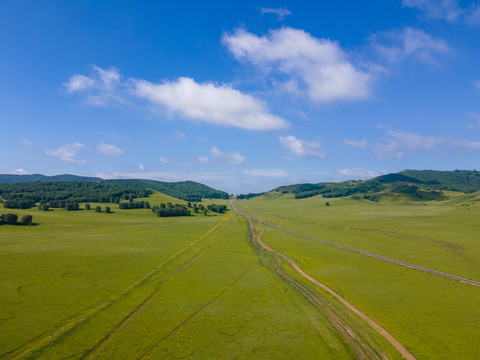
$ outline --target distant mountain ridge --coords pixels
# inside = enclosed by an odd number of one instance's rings
[[[39,174],[27,175],[0,174],[0,184],[22,183],[41,182],[95,182],[109,184],[114,184],[127,187],[146,188],[158,191],[170,196],[187,201],[199,201],[203,198],[214,198],[229,199],[229,194],[223,191],[214,189],[206,185],[191,181],[173,182],[163,182],[154,180],[134,179],[120,179],[104,180],[98,177],[92,177],[80,176],[68,174],[49,176]]]
[[[92,177],[80,176],[68,174],[49,176],[38,174],[27,175],[5,174],[0,174],[0,184],[7,183],[23,183],[39,181],[44,182],[56,182],[69,181],[92,182],[100,182],[104,180],[97,177]]]

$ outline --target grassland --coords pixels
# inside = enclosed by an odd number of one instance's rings
[[[173,358],[344,359],[360,358],[363,350],[374,356],[401,359],[398,352],[364,321],[347,309],[328,293],[303,279],[280,257],[261,249],[253,243],[247,221],[233,212],[173,218],[160,218],[147,209],[119,210],[115,204],[99,204],[113,208],[111,214],[82,211],[1,210],[22,215],[32,213],[35,226],[0,225],[0,359],[169,359]],[[257,224],[255,230],[265,244],[291,258],[308,273],[342,296],[381,325],[419,359],[473,359],[478,353],[480,289],[454,281],[325,245]],[[415,202],[397,197],[385,198],[380,202],[346,199],[328,199],[330,206],[320,197],[297,200],[290,194],[271,193],[254,199],[238,201],[238,208],[279,225],[306,234],[476,280],[480,280],[478,236],[480,208],[476,195],[463,196],[448,192],[445,201]],[[186,203],[156,192],[147,199],[152,206],[161,202]],[[227,204],[225,200],[214,199],[203,203]]]
[[[263,238],[268,245],[294,259],[305,271],[336,291],[372,317],[392,334],[418,358],[431,359],[475,359],[480,352],[476,339],[480,336],[480,330],[477,325],[480,318],[480,311],[477,305],[480,299],[480,289],[454,281],[382,261],[288,234],[268,227]],[[237,208],[288,229],[329,241],[364,250],[476,280],[480,279],[479,263],[480,251],[478,222],[480,211],[477,194],[465,196],[456,193],[448,193],[445,201],[415,202],[399,197],[388,198],[378,203],[364,200],[314,198],[295,200],[292,195],[271,193],[261,197],[239,201]],[[331,206],[325,206],[327,200]]]
[[[158,218],[149,209],[120,210],[114,204],[100,204],[103,208],[110,205],[115,213],[109,214],[83,210],[70,212],[59,210],[45,212],[34,209],[11,211],[21,215],[31,213],[37,226],[16,226],[4,225],[0,227],[0,359],[50,359],[215,358],[271,358],[280,359],[303,358],[349,359],[355,357],[339,332],[330,324],[325,315],[302,296],[287,282],[265,266],[269,259],[252,246],[246,221],[229,211],[226,215],[171,218]],[[148,199],[151,205],[165,201],[181,202],[157,193]],[[396,354],[387,346],[385,352]]]

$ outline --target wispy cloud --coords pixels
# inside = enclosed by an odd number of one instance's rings
[[[283,170],[279,169],[252,169],[250,170],[245,170],[241,171],[241,173],[249,176],[260,177],[285,177],[290,175]]]
[[[64,83],[63,86],[68,94],[71,94],[79,92],[86,95],[85,100],[88,104],[95,106],[104,106],[114,104],[124,104],[128,103],[127,97],[128,93],[129,82],[124,80],[119,70],[113,67],[105,69],[92,65],[90,76],[80,75],[75,75],[70,78],[68,82]]]
[[[277,30],[271,30],[267,36],[258,36],[243,29],[238,29],[231,33],[223,34],[222,41],[236,59],[247,61],[261,68],[271,70],[288,75],[303,87],[312,101],[323,103],[339,100],[359,100],[368,99],[371,95],[371,88],[373,77],[371,73],[354,65],[345,52],[337,42],[321,38],[317,38],[302,30],[285,27]]]
[[[98,106],[114,104],[127,104],[135,98],[145,99],[158,110],[159,107],[174,115],[188,119],[217,125],[241,128],[249,130],[271,130],[288,128],[290,124],[284,119],[269,112],[263,101],[251,95],[243,93],[226,84],[220,85],[211,82],[197,83],[191,78],[181,77],[174,81],[168,81],[158,84],[139,79],[124,79],[116,68],[104,69],[94,66],[90,77],[75,74],[64,86],[69,94],[80,92],[86,95],[87,103]],[[176,132],[180,136],[184,133]]]
[[[277,15],[277,20],[279,21],[283,21],[285,17],[285,16],[292,15],[292,12],[285,7],[281,8],[262,8],[264,7],[260,8],[261,14],[273,14]]]
[[[237,165],[242,163],[246,160],[244,156],[238,153],[234,152],[224,152],[215,146],[212,146],[211,151],[212,155],[215,157],[224,159],[229,163],[233,165]]]
[[[209,163],[209,158],[206,156],[198,156],[198,158],[197,158],[200,163],[205,164]]]
[[[61,146],[59,148],[51,150],[46,150],[44,154],[57,157],[62,161],[68,163],[86,164],[87,161],[84,159],[77,159],[76,157],[78,152],[82,149],[86,147],[86,145],[79,143],[72,143],[74,144],[69,144]]]
[[[471,112],[466,114],[467,117],[475,121],[472,123],[467,123],[467,126],[470,128],[480,128],[480,113],[475,113]]]
[[[465,8],[460,6],[457,0],[403,0],[403,6],[416,8],[423,11],[428,19],[439,19],[451,22],[458,21],[464,21],[472,25],[480,25],[480,6],[475,2],[471,2],[469,7]]]
[[[361,139],[363,140],[358,141],[347,139],[345,139],[343,143],[349,146],[361,149],[367,149],[368,147],[368,143],[366,139]]]
[[[409,133],[397,130],[388,130],[385,135],[373,146],[365,147],[369,150],[379,159],[384,159],[403,158],[407,156],[406,152],[425,153],[441,153],[450,152],[463,153],[478,150],[480,150],[480,142],[464,139],[452,137],[432,136],[424,136],[419,134]],[[346,141],[346,145],[354,146],[355,142],[353,140],[350,144]]]
[[[325,152],[318,152],[317,149],[321,148],[321,144],[317,142],[310,142],[299,139],[292,135],[288,136],[280,136],[279,139],[281,145],[285,148],[291,153],[298,156],[303,157],[312,157],[321,158],[325,157]]]
[[[102,142],[97,146],[97,150],[106,155],[113,156],[120,156],[124,154],[124,152],[119,148],[113,145],[104,143]]]
[[[382,174],[383,174],[383,172],[373,171],[374,170],[369,170],[358,168],[346,168],[344,169],[338,169],[337,172],[342,175],[350,177],[351,179],[355,178],[356,179],[367,179],[376,177]]]
[[[26,139],[22,139],[21,143],[27,146],[27,147],[34,148],[34,143]]]
[[[394,63],[398,63],[408,59],[412,59],[424,63],[435,63],[435,57],[439,54],[448,54],[451,50],[445,41],[440,39],[435,39],[429,34],[421,30],[407,27],[403,29],[376,33],[369,38],[371,44],[376,51],[389,62]]]

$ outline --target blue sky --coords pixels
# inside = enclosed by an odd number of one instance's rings
[[[166,181],[193,180],[233,193],[261,192],[284,184],[362,179],[405,169],[480,169],[480,2],[443,0],[341,1],[150,1],[139,2],[125,1],[7,1],[0,2],[0,173],[52,175],[66,173],[114,178],[145,178]]]

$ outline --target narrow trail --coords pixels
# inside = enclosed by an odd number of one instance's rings
[[[305,279],[311,282],[331,295],[367,323],[389,342],[406,360],[415,360],[415,357],[404,348],[402,344],[393,337],[390,333],[368,316],[333,290],[309,275],[287,256],[269,247],[261,241],[261,237],[263,233],[263,228],[258,236],[256,236],[252,220],[248,218],[249,225],[252,236],[252,241],[254,241],[264,249],[269,252],[277,255],[286,261]],[[373,354],[360,340],[351,329],[342,324],[338,324],[339,320],[338,318],[333,318],[334,322],[332,323],[336,328],[345,332],[356,342],[360,343],[362,354],[368,359],[378,358],[374,352]],[[297,285],[297,289],[301,291],[303,295],[307,297],[311,301],[319,302],[311,293],[306,292],[306,288],[302,288]],[[332,318],[332,314],[328,314],[330,319]],[[358,343],[357,345],[357,352],[358,350]]]
[[[437,275],[467,284],[480,287],[480,282],[478,281],[468,279],[420,266],[391,258],[365,251],[334,243],[319,239],[293,231],[281,227],[258,218],[254,216],[248,215],[235,208],[234,204],[237,198],[234,198],[230,204],[230,208],[237,213],[247,218],[252,219],[269,226],[288,233],[324,244],[332,246],[353,252],[368,256],[403,266]]]
[[[172,255],[162,263],[156,266],[150,271],[146,273],[115,295],[109,297],[105,300],[92,308],[86,309],[81,311],[69,319],[60,326],[35,338],[19,347],[1,355],[0,359],[7,359],[14,360],[23,359],[44,348],[50,344],[54,343],[65,334],[72,331],[106,308],[156,276],[167,266],[180,257],[219,228],[230,217],[226,216],[206,232],[206,233]]]

